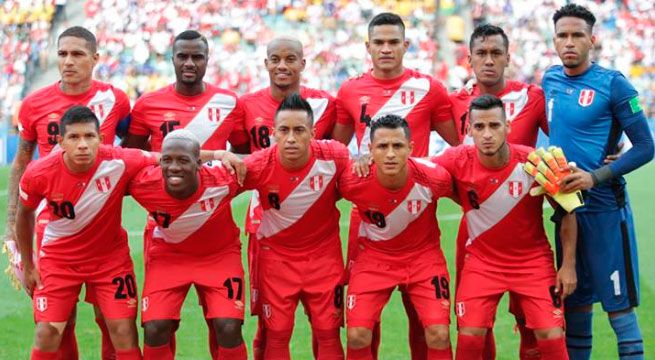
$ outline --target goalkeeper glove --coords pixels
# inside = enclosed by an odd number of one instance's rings
[[[561,193],[559,183],[566,175],[571,173],[568,164],[561,148],[550,146],[547,151],[542,148],[537,149],[528,155],[528,161],[524,165],[524,170],[533,177],[540,186],[529,191],[532,196],[537,196],[545,193],[555,200],[559,204],[569,213],[575,209],[584,205],[582,193],[578,191],[571,193]]]

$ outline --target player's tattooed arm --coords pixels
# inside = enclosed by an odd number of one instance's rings
[[[41,282],[39,273],[34,263],[32,254],[33,250],[33,243],[35,219],[35,209],[25,206],[20,201],[17,207],[16,234],[23,263],[24,274],[23,285],[27,293],[31,297],[35,287],[41,287]]]
[[[18,198],[18,189],[20,180],[28,165],[33,157],[37,142],[20,139],[18,149],[11,168],[8,189],[7,214],[5,229],[5,241],[15,241],[16,239],[15,233],[16,213]]]
[[[354,128],[352,124],[343,124],[337,122],[334,127],[333,131],[331,135],[331,138],[344,144],[344,145],[348,146],[354,134]]]
[[[561,220],[560,231],[560,235],[562,250],[562,264],[557,273],[557,287],[563,299],[572,293],[575,289],[577,285],[576,262],[577,225],[576,214],[573,212],[563,216]]]
[[[236,175],[238,184],[242,186],[245,179],[246,174],[247,170],[244,162],[242,159],[242,155],[232,153],[232,152],[224,150],[201,150],[200,156],[202,161],[206,162],[207,161],[217,160],[222,162],[223,166],[225,166],[228,170],[231,175]]]

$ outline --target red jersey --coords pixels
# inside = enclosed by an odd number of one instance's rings
[[[117,148],[106,145],[100,145],[94,167],[83,173],[73,173],[65,166],[63,158],[64,152],[58,151],[29,164],[21,180],[19,190],[19,198],[25,206],[35,209],[44,198],[48,202],[44,212],[44,218],[49,219],[44,232],[38,253],[40,258],[47,258],[67,264],[84,264],[122,256],[129,256],[129,251],[126,232],[121,226],[121,218],[122,202],[129,182],[143,167],[155,163],[155,158],[148,153],[140,150]]]
[[[375,164],[371,168],[371,175],[365,178],[360,178],[348,169],[339,181],[340,191],[346,199],[356,205],[362,220],[359,230],[360,244],[368,248],[385,260],[396,262],[410,262],[418,253],[437,250],[444,261],[440,246],[440,232],[436,217],[437,199],[452,194],[452,182],[450,174],[440,166],[421,159],[411,158],[407,162],[408,172],[408,180],[404,187],[398,190],[390,190],[381,185],[377,179]]]
[[[27,96],[22,103],[19,112],[19,129],[20,137],[26,141],[36,141],[38,145],[39,156],[42,157],[50,153],[57,144],[57,137],[60,133],[59,124],[61,116],[71,107],[77,105],[83,105],[89,107],[98,117],[100,124],[100,132],[103,136],[103,143],[110,145],[114,142],[117,126],[120,121],[128,117],[130,110],[130,103],[126,94],[121,90],[115,88],[111,85],[94,80],[87,92],[77,95],[67,95],[61,91],[59,82],[38,90]]]
[[[211,150],[225,150],[226,142],[234,126],[236,119],[240,119],[243,115],[243,110],[235,93],[214,86],[206,83],[205,91],[201,94],[194,96],[183,96],[175,91],[175,83],[155,91],[141,96],[136,102],[133,109],[129,133],[142,136],[150,136],[151,147],[152,151],[160,151],[164,137],[170,132],[176,129],[183,128],[192,132],[199,139],[202,149]]]
[[[519,272],[526,268],[524,264],[552,264],[553,256],[543,226],[542,210],[543,196],[532,197],[529,193],[530,188],[535,184],[534,179],[522,169],[531,148],[519,145],[510,145],[510,159],[507,165],[497,169],[485,168],[477,158],[477,149],[470,145],[463,145],[446,150],[444,155],[431,159],[448,170],[454,179],[455,187],[465,214],[468,238],[466,242],[466,252],[471,253],[495,269],[501,268]]]
[[[507,79],[505,88],[496,94],[504,103],[506,118],[511,124],[511,131],[507,137],[507,141],[511,143],[535,147],[538,135],[539,127],[548,135],[548,124],[546,119],[544,93],[540,87]],[[452,108],[452,116],[455,121],[460,143],[472,144],[472,139],[467,136],[469,108],[471,100],[481,95],[479,88],[475,83],[472,87],[463,88],[449,95]]]
[[[384,115],[392,114],[400,116],[406,119],[409,125],[412,140],[415,144],[412,156],[423,157],[428,155],[430,131],[435,123],[451,120],[451,111],[447,91],[440,82],[427,75],[422,74],[414,70],[405,69],[404,73],[397,78],[389,80],[375,79],[369,72],[349,80],[342,84],[337,96],[337,121],[342,124],[354,126],[360,153],[369,153],[368,145],[370,141],[370,129],[369,124],[371,120]]]
[[[220,163],[214,162],[200,168],[198,189],[192,196],[183,200],[173,198],[165,191],[161,167],[154,166],[143,169],[130,184],[128,193],[147,210],[154,224],[153,235],[148,254],[155,255],[163,253],[170,254],[182,254],[196,256],[209,255],[240,248],[239,231],[233,220],[230,203],[232,199],[237,193],[237,182]]]
[[[270,87],[244,95],[240,99],[244,107],[245,115],[235,127],[234,131],[230,138],[230,143],[237,145],[249,143],[251,153],[271,146],[275,113],[281,102],[272,97]],[[324,91],[300,86],[300,96],[309,103],[313,110],[315,138],[322,139],[330,136],[336,120],[336,101],[330,94]]]
[[[327,140],[312,140],[310,147],[311,154],[309,162],[301,170],[289,171],[282,167],[277,154],[277,145],[255,153],[245,159],[248,171],[244,187],[257,190],[263,211],[256,235],[262,246],[267,246],[276,252],[288,256],[295,256],[323,252],[341,251],[339,232],[339,212],[335,204],[340,196],[335,183],[349,165],[349,152],[345,146],[335,141]]]

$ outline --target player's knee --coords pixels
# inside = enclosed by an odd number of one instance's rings
[[[242,320],[238,319],[218,318],[220,319],[213,319],[212,322],[218,339],[217,340],[220,346],[228,348],[236,347],[242,343]]]
[[[608,311],[608,316],[609,318],[613,318],[618,316],[631,313],[633,310],[633,308],[631,307],[624,310],[609,312]]]
[[[573,313],[587,312],[591,312],[594,310],[593,309],[592,305],[585,305],[581,306],[571,307],[566,307],[566,312]]]
[[[347,339],[348,347],[356,349],[364,348],[371,345],[372,339],[372,332],[370,329],[362,327],[353,327],[347,329]]]
[[[134,319],[118,319],[116,320],[106,320],[107,327],[111,337],[113,344],[116,349],[131,349],[138,346],[138,339],[136,327]]]
[[[450,347],[450,343],[449,328],[447,325],[433,325],[425,327],[425,337],[428,348],[444,349]]]
[[[488,330],[487,328],[469,327],[460,327],[458,330],[459,334],[470,336],[486,336],[486,334]]]
[[[564,332],[563,328],[559,327],[558,327],[553,328],[539,329],[534,329],[534,331],[535,337],[539,340],[546,340],[559,338],[563,336],[564,336]]]
[[[170,320],[154,320],[146,322],[143,326],[144,328],[144,340],[147,345],[152,346],[162,346],[169,343],[174,324],[174,321]]]
[[[58,349],[61,338],[62,331],[52,324],[48,322],[40,322],[36,324],[35,333],[35,347],[40,350],[45,351],[54,351]],[[62,327],[62,330],[65,326],[65,323]]]

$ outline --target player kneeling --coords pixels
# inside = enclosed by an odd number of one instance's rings
[[[239,239],[239,231],[232,218],[230,202],[238,192],[237,180],[219,163],[201,164],[199,140],[189,130],[177,130],[168,134],[163,142],[160,167],[154,166],[142,170],[130,184],[129,192],[149,213],[156,224],[145,236],[150,236],[142,304],[142,320],[145,331],[145,341],[144,354],[146,359],[173,359],[173,353],[169,343],[173,328],[179,320],[181,307],[191,285],[195,287],[201,302],[206,308],[205,317],[215,330],[219,347],[217,356],[221,359],[246,359],[247,355],[241,332],[244,313],[244,274],[241,261],[241,245]]]
[[[576,283],[575,264],[576,227],[574,214],[564,215],[561,230],[563,262],[559,272],[555,271],[552,252],[544,230],[542,214],[543,196],[529,196],[529,190],[537,183],[523,169],[532,148],[507,143],[506,138],[510,128],[506,119],[502,101],[495,96],[483,95],[471,101],[469,135],[473,138],[475,146],[464,145],[449,149],[433,161],[445,167],[452,176],[466,217],[468,234],[465,259],[457,291],[455,308],[459,327],[457,359],[482,359],[486,331],[492,328],[498,302],[505,292],[511,293],[526,316],[526,326],[534,331],[542,359],[568,359],[564,337],[562,298],[573,292]]]
[[[348,359],[373,359],[371,345],[373,325],[380,321],[380,315],[393,290],[398,286],[405,290],[417,312],[424,329],[428,350],[428,359],[452,359],[449,335],[450,304],[449,275],[440,245],[440,234],[436,216],[437,199],[452,194],[452,181],[450,176],[440,165],[408,158],[414,145],[411,141],[407,122],[397,115],[386,115],[371,122],[370,151],[374,164],[368,177],[361,178],[347,170],[339,181],[341,194],[356,205],[362,219],[359,229],[360,251],[351,271],[347,300]]]
[[[64,328],[77,301],[82,284],[86,284],[86,291],[93,294],[105,319],[118,359],[141,359],[135,322],[138,301],[135,278],[125,230],[121,226],[122,200],[131,179],[144,167],[155,162],[155,157],[140,150],[115,148],[101,144],[102,138],[99,132],[99,121],[91,110],[82,106],[74,106],[63,114],[60,125],[61,134],[58,138],[62,151],[55,151],[29,165],[20,182],[20,203],[18,207],[16,230],[24,266],[24,287],[33,300],[35,322],[35,345],[32,351],[31,359],[59,359],[58,349]],[[35,265],[32,259],[35,210],[44,198],[47,202],[45,219],[49,219],[41,239],[37,239],[37,259]]]

